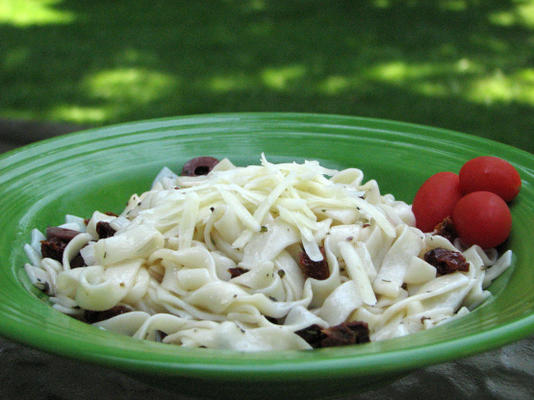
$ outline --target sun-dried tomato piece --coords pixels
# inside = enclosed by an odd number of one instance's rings
[[[62,262],[64,250],[67,245],[74,237],[80,233],[80,232],[68,229],[57,227],[48,227],[46,230],[46,240],[41,241],[41,252],[43,257],[47,258],[51,258],[56,260]]]
[[[368,324],[362,321],[354,321],[350,322],[345,322],[329,328],[323,329],[316,325],[315,324],[301,330],[294,332],[300,336],[314,348],[318,348],[340,346],[365,343],[370,341],[369,334]]]
[[[111,237],[116,233],[115,229],[111,226],[109,222],[103,221],[99,221],[96,225],[96,231],[100,239]]]
[[[63,253],[67,243],[63,241],[53,238],[53,239],[41,241],[41,251],[43,258],[51,258],[60,262],[62,262]]]
[[[79,268],[82,267],[86,266],[85,260],[83,258],[79,252],[70,262],[70,265],[71,269]]]
[[[109,319],[118,315],[132,311],[129,307],[122,305],[118,305],[107,310],[97,311],[85,310],[84,315],[84,321],[88,323],[94,323],[105,320]]]
[[[452,219],[451,217],[447,217],[434,227],[433,234],[441,236],[447,239],[452,243],[458,236]]]
[[[298,263],[300,268],[306,277],[309,277],[320,280],[324,280],[329,277],[330,273],[324,249],[323,247],[319,247],[324,258],[320,261],[312,261],[309,257],[307,253],[303,250],[299,255]]]
[[[461,271],[465,272],[469,270],[469,264],[460,252],[449,250],[442,248],[436,248],[426,252],[424,255],[424,260],[435,267],[438,275],[442,275],[452,273],[456,271]]]
[[[295,333],[301,337],[309,344],[314,348],[318,348],[322,347],[321,344],[322,340],[326,338],[326,335],[322,331],[324,330],[319,326],[315,324],[307,327],[295,332]]]
[[[48,240],[54,238],[64,241],[68,242],[71,240],[80,233],[80,232],[73,230],[64,228],[56,227],[48,227],[46,230],[46,237]]]
[[[234,268],[229,268],[228,271],[231,275],[231,278],[234,278],[239,276],[249,271],[250,270],[240,267],[232,267]]]
[[[323,347],[339,346],[346,345],[364,343],[369,342],[369,332],[367,323],[360,321],[355,321],[347,323],[343,323],[327,329],[323,331],[327,337],[321,341]]]

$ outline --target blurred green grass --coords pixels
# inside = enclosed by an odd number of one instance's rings
[[[0,0],[0,118],[64,122],[95,126],[131,120],[198,113],[248,111],[293,111],[331,113],[385,118],[443,127],[491,138],[534,152],[534,1],[477,1],[459,0],[437,1],[303,1],[264,0],[199,2],[144,0],[131,1],[25,0]]]

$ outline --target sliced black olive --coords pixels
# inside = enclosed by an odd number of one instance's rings
[[[215,158],[207,156],[193,158],[184,164],[181,175],[184,176],[194,176],[207,175],[215,166],[219,161]]]

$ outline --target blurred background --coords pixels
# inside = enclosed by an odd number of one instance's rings
[[[110,0],[0,0],[0,153],[31,142],[75,130],[135,120],[215,112],[276,111],[330,113],[390,119],[442,127],[497,140],[534,153],[534,0],[409,0],[329,1],[307,0],[226,0],[214,1]],[[426,393],[426,398],[534,399],[533,338],[473,357],[426,368],[388,386],[353,396],[359,399],[415,399]],[[119,373],[46,354],[0,339],[0,399],[55,399],[175,399],[175,395],[151,388]]]
[[[35,140],[79,129],[141,119],[215,112],[257,111],[288,111],[330,113],[383,118],[432,125],[490,138],[534,152],[534,1],[487,0],[399,1],[392,0],[342,1],[227,0],[207,2],[144,0],[85,1],[73,0],[0,0],[0,152]]]

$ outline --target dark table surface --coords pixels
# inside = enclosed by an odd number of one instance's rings
[[[464,359],[420,369],[384,387],[362,393],[355,393],[345,399],[372,400],[393,399],[397,400],[426,398],[431,399],[512,399],[521,400],[534,399],[534,336],[501,348]],[[154,398],[160,400],[187,399],[179,394],[167,392],[140,382],[120,372],[50,355],[0,338],[0,400],[23,399],[41,400],[80,399],[119,400],[123,399],[142,400]],[[80,127],[56,124],[14,123],[0,120],[0,153],[31,142],[75,130]]]

